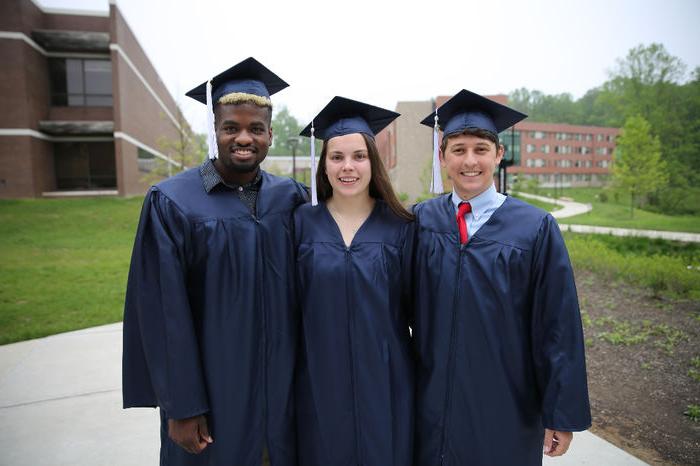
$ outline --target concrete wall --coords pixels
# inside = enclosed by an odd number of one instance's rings
[[[392,182],[397,193],[406,193],[411,201],[428,192],[430,185],[430,171],[432,155],[432,130],[418,123],[433,111],[432,103],[428,101],[421,102],[400,102],[395,110],[402,115],[395,121],[396,135],[396,164],[391,173]]]

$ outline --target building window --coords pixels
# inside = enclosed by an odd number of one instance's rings
[[[113,190],[116,186],[116,169],[114,147],[113,142],[61,142],[54,144],[54,162],[57,186],[59,190],[82,190],[112,188]]]
[[[536,146],[532,144],[527,144],[526,147],[526,152],[528,153],[532,153],[536,151]]]
[[[505,152],[504,158],[509,161],[512,160],[514,165],[521,165],[521,138],[520,131],[515,131],[511,129],[499,135],[499,142],[504,146]]]
[[[145,173],[149,173],[155,170],[159,163],[159,159],[155,155],[150,152],[140,148],[138,148],[137,155],[137,163],[139,171]]]
[[[51,104],[55,106],[113,106],[112,89],[112,65],[110,60],[64,58],[51,58],[49,62],[51,86]]]
[[[546,154],[550,153],[550,146],[547,144],[543,144],[541,147],[541,152],[545,153]]]

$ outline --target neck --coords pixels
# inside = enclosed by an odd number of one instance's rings
[[[362,214],[371,211],[374,206],[375,200],[367,193],[364,195],[350,197],[336,196],[332,196],[327,202],[328,206],[341,214]]]
[[[490,189],[493,184],[487,187],[481,191],[476,193],[472,192],[468,193],[464,193],[460,192],[457,188],[455,188],[455,192],[459,197],[462,201],[469,201],[474,198],[480,195]]]

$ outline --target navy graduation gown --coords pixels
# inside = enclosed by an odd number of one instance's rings
[[[409,273],[410,249],[412,224],[395,216],[384,202],[377,200],[373,211],[356,234],[350,246],[346,247],[338,227],[324,204],[301,206],[295,213],[298,289],[303,325],[296,393],[300,464],[307,466],[405,466],[412,462],[413,412],[414,408],[413,359],[410,354],[406,278]]]
[[[273,466],[296,465],[295,426],[293,411],[293,375],[298,339],[298,318],[295,312],[291,213],[305,198],[305,192],[296,182],[264,173],[254,216],[233,190],[213,190],[206,194],[198,169],[193,169],[157,184],[146,196],[135,241],[128,281],[124,319],[123,384],[124,407],[161,407],[161,465],[260,465],[263,445],[267,445]],[[182,419],[203,413],[207,415],[210,432],[214,440],[200,455],[190,455],[167,437],[167,418]]]
[[[416,206],[415,324],[413,334],[418,360],[416,376],[417,384],[416,465],[541,465],[544,428],[565,431],[586,430],[591,423],[586,377],[582,328],[572,268],[557,223],[550,214],[513,198],[508,198],[464,246],[460,246],[454,208],[448,194]]]

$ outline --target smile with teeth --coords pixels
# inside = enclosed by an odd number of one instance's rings
[[[359,180],[359,178],[355,177],[340,177],[339,179],[341,183],[348,184],[354,183],[355,182]]]
[[[248,157],[252,155],[254,151],[250,148],[237,148],[233,150],[233,154],[243,157]]]
[[[462,171],[461,170],[460,175],[468,177],[474,177],[478,176],[483,172],[479,171]]]

